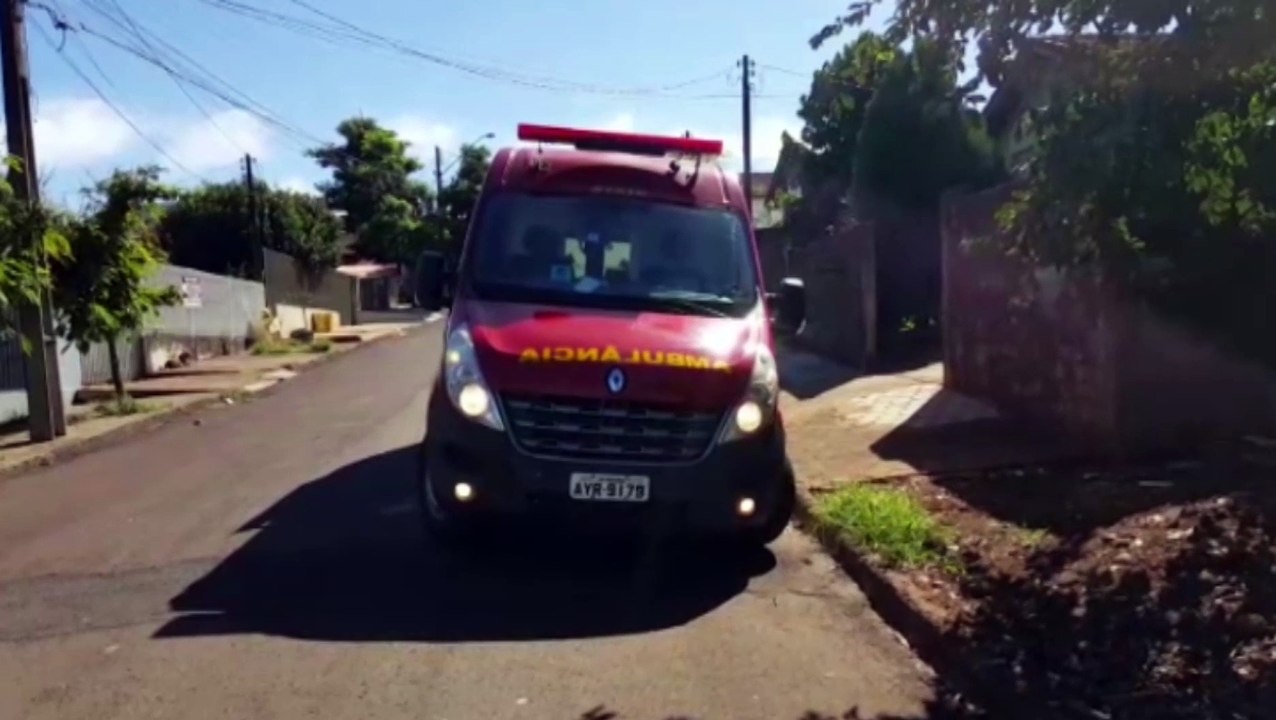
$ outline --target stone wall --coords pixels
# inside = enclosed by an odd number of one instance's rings
[[[829,235],[809,241],[802,249],[803,270],[800,275],[805,282],[807,311],[805,323],[797,338],[808,347],[857,368],[866,368],[873,360],[876,350],[876,282],[874,236],[872,225],[852,223]]]
[[[331,311],[339,314],[344,324],[358,324],[358,292],[356,279],[331,270],[315,273],[307,272],[290,255],[264,249],[264,272],[265,300],[268,307],[284,304]]]
[[[1276,379],[1271,372],[1231,355],[1124,295],[1121,290],[1094,274],[1038,268],[990,249],[986,241],[997,232],[993,213],[1009,198],[1010,189],[1005,187],[978,194],[945,198],[942,215],[943,309],[945,381],[954,390],[993,401],[1005,409],[1052,423],[1109,451],[1161,448],[1218,435],[1276,431]]]

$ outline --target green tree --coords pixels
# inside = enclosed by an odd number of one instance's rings
[[[324,168],[333,171],[333,180],[320,186],[329,206],[346,212],[346,229],[356,236],[356,249],[363,254],[381,260],[398,262],[404,259],[393,255],[402,246],[401,238],[412,229],[401,221],[405,218],[404,204],[413,209],[412,215],[419,217],[430,204],[431,195],[426,185],[412,178],[412,174],[422,169],[422,165],[407,153],[409,144],[398,137],[394,131],[381,127],[375,120],[359,117],[342,121],[337,130],[343,142],[309,150],[308,154]],[[389,213],[384,217],[376,217],[381,213]]]
[[[800,138],[809,150],[805,165],[812,177],[836,181],[841,189],[849,188],[860,134],[869,103],[886,70],[893,64],[899,53],[898,47],[877,34],[866,32],[843,48],[814,73],[810,88],[800,101],[798,116],[804,123]]]
[[[942,193],[954,187],[986,188],[1002,179],[1001,167],[993,142],[984,130],[979,112],[964,107],[964,98],[958,85],[955,58],[942,47],[925,40],[917,40],[910,52],[897,54],[889,67],[882,72],[880,82],[865,112],[853,165],[854,196],[858,199],[883,200],[896,208],[937,213]]]
[[[169,205],[161,220],[160,233],[165,250],[174,264],[214,273],[244,277],[253,266],[252,247],[252,228],[247,191],[241,182],[228,182],[206,185],[181,193]]]
[[[442,232],[438,240],[458,249],[466,233],[481,189],[490,165],[490,151],[482,145],[464,145],[460,150],[460,159],[456,174],[442,191],[439,198],[439,211],[441,215]]]
[[[429,232],[418,208],[405,199],[392,195],[386,195],[381,198],[372,217],[359,229],[358,246],[368,255],[383,261],[406,264],[419,253],[425,242],[426,233]]]
[[[182,193],[167,208],[161,222],[160,233],[167,253],[174,264],[220,274],[244,276],[253,265],[253,227],[247,188],[241,182],[208,184]],[[342,249],[342,226],[320,197],[269,188],[263,183],[257,188],[262,207],[261,220],[265,247],[290,255],[307,268],[318,270],[335,266]]]
[[[269,190],[262,188],[264,243],[266,247],[291,256],[308,269],[319,270],[334,267],[338,262],[344,246],[342,223],[332,212],[323,199],[306,194],[277,189]]]
[[[54,301],[60,331],[85,353],[93,343],[106,343],[117,402],[124,401],[125,392],[116,343],[121,336],[137,332],[161,307],[176,303],[180,297],[174,287],[158,288],[147,283],[163,261],[156,231],[161,210],[159,202],[175,195],[172,189],[160,183],[160,168],[143,167],[132,170],[118,171],[85,192],[89,199],[84,218],[67,218],[66,226],[70,254],[52,262]]]
[[[1273,152],[1276,111],[1271,92],[1276,75],[1276,18],[1270,0],[1036,0],[992,6],[984,0],[898,0],[885,34],[894,40],[927,39],[957,51],[973,40],[980,48],[979,72],[996,86],[1012,56],[1040,33],[1055,33],[1065,43],[1085,34],[1084,63],[1071,74],[1069,85],[1029,118],[1037,141],[1029,159],[1024,182],[1002,214],[1005,249],[1039,264],[1100,270],[1119,285],[1240,349],[1276,365],[1276,331],[1270,318],[1276,299],[1266,269],[1276,265],[1276,164]],[[861,24],[877,1],[855,3],[813,40],[817,43],[847,27]]]
[[[12,333],[15,329],[13,323],[20,305],[39,303],[41,294],[49,288],[50,277],[45,259],[64,259],[69,251],[65,235],[55,215],[47,210],[19,200],[8,182],[0,176],[0,334]],[[7,164],[12,165],[20,161],[12,157]],[[33,238],[41,238],[39,243],[34,242]],[[31,350],[24,342],[24,350]]]

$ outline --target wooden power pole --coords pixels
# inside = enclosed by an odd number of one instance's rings
[[[751,98],[753,67],[751,59],[746,53],[741,59],[742,95],[742,127],[743,149],[743,189],[750,214],[752,214],[753,198],[751,136]]]
[[[264,232],[260,198],[257,185],[255,181],[253,165],[255,160],[249,153],[244,156],[245,181],[249,204],[252,257],[253,266],[251,275],[254,280],[263,281],[265,261],[264,254]]]
[[[11,164],[8,177],[17,199],[37,208],[40,202],[30,103],[30,78],[25,38],[23,0],[0,0],[3,26],[0,30],[0,61],[3,72],[3,90],[8,154],[15,163]],[[30,438],[34,442],[45,442],[67,433],[58,364],[58,352],[50,293],[46,290],[41,292],[38,303],[22,303],[18,310],[19,329],[28,346],[25,361]],[[45,263],[42,237],[32,236],[18,239],[36,246],[38,263]]]

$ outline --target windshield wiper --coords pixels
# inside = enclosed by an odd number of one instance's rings
[[[731,314],[721,309],[724,305],[729,307],[735,304],[731,298],[715,294],[690,291],[656,291],[649,296],[651,299],[690,311],[708,314],[718,317],[729,318]]]

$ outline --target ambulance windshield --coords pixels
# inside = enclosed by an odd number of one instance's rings
[[[697,208],[632,199],[600,196],[544,196],[503,192],[489,201],[476,229],[471,276],[476,293],[488,299],[561,305],[743,316],[757,303],[757,275],[744,221],[726,210]]]

